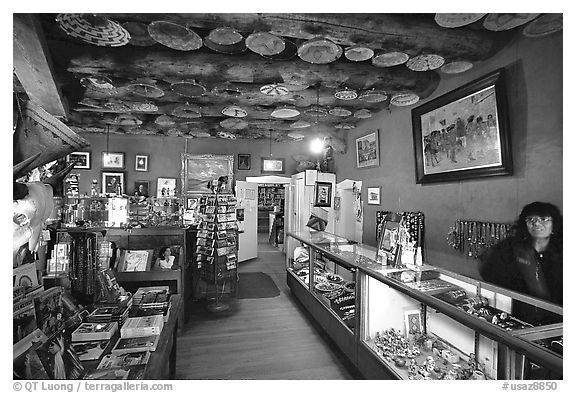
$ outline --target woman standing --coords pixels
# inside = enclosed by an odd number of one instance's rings
[[[514,225],[512,235],[492,248],[482,260],[480,267],[480,273],[483,279],[494,284],[557,304],[562,305],[563,301],[563,270],[562,217],[558,208],[550,203],[534,202],[524,207]],[[538,315],[532,315],[537,319]]]

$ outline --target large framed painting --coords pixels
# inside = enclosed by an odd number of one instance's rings
[[[378,130],[377,130],[369,134],[356,139],[356,148],[357,168],[364,168],[368,167],[379,166],[379,151]]]
[[[183,196],[204,193],[212,193],[213,183],[218,181],[221,185],[220,188],[225,192],[232,192],[233,176],[233,169],[234,155],[228,155],[194,154],[182,153],[182,169],[181,173],[182,183],[182,192]]]
[[[412,117],[416,172],[416,183],[427,183],[453,181],[489,176],[511,175],[513,170],[509,130],[504,70],[500,69],[451,92],[443,95],[412,110]]]

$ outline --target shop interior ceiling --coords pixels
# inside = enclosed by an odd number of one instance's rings
[[[15,92],[40,101],[44,108],[78,133],[99,133],[242,139],[272,139],[276,141],[291,141],[318,135],[329,135],[342,142],[347,132],[378,112],[416,103],[434,92],[440,80],[488,58],[509,41],[515,31],[489,31],[482,26],[482,20],[457,28],[440,27],[432,14],[146,14],[14,14]]]

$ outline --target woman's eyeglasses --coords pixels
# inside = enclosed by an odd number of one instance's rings
[[[544,224],[551,223],[552,221],[552,217],[544,217],[535,216],[531,217],[527,217],[525,220],[526,223],[532,225],[536,225],[537,223]]]

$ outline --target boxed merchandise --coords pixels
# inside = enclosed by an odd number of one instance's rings
[[[87,341],[102,340],[110,340],[118,329],[118,322],[108,322],[106,323],[83,323],[72,333],[71,338],[73,342]]]
[[[111,340],[105,340],[87,341],[73,342],[70,344],[72,349],[74,350],[78,357],[80,361],[86,361],[95,360],[99,359],[106,350],[111,344]]]
[[[140,337],[120,338],[112,350],[112,354],[122,354],[135,352],[148,351],[155,351],[159,340],[160,335],[152,335],[148,336]]]
[[[149,315],[151,316],[133,317],[129,317],[119,332],[122,338],[139,337],[153,335],[158,335],[161,333],[163,326],[163,315]]]

